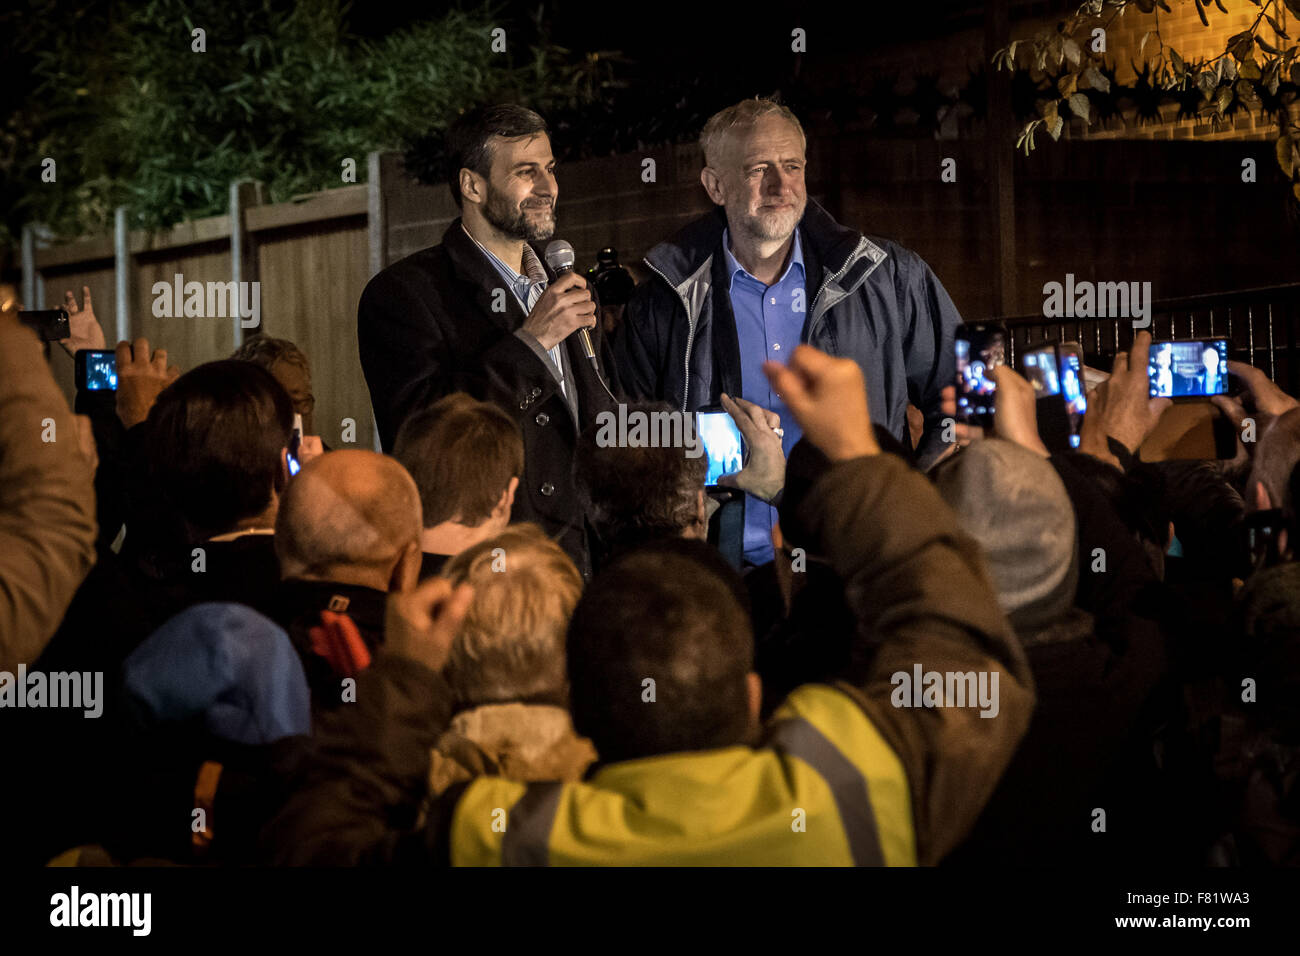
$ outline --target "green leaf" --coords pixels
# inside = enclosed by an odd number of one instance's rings
[[[1057,89],[1062,97],[1068,97],[1077,90],[1078,74],[1070,73],[1061,77],[1057,83]]]
[[[1088,124],[1090,124],[1090,105],[1087,97],[1081,93],[1075,93],[1068,98],[1069,107],[1072,113],[1081,117]]]
[[[1202,0],[1195,0],[1197,12],[1205,28],[1209,26],[1209,22],[1205,12]]]
[[[1276,19],[1270,15],[1265,14],[1265,18],[1269,23],[1275,32],[1277,34],[1281,36],[1285,39],[1289,39],[1289,35],[1285,31]]]
[[[1243,61],[1240,66],[1239,71],[1240,76],[1246,80],[1258,80],[1262,78],[1262,73],[1258,64],[1252,56]]]
[[[1081,56],[1081,50],[1077,42],[1070,38],[1066,38],[1063,43],[1063,52],[1064,58],[1069,60],[1072,65],[1076,67],[1080,64]]]
[[[1064,119],[1057,114],[1054,119],[1046,124],[1047,131],[1054,141],[1058,141],[1061,133],[1064,127]]]

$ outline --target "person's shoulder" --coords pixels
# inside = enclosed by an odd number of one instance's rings
[[[448,261],[447,249],[442,242],[407,255],[377,272],[368,282],[367,287],[408,282],[439,273]]]

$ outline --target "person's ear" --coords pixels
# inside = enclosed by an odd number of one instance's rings
[[[725,206],[725,192],[723,188],[721,178],[717,172],[706,165],[701,171],[701,182],[710,200],[716,205]]]
[[[484,178],[479,174],[467,168],[460,168],[458,183],[461,192],[463,201],[474,203],[483,203],[486,192]]]
[[[508,524],[519,482],[518,476],[512,478],[496,504],[490,517],[494,521],[503,525]]]
[[[1263,511],[1269,510],[1273,507],[1269,493],[1262,480],[1255,483],[1255,504],[1256,510]]]
[[[746,674],[746,696],[751,730],[757,733],[761,727],[762,683],[760,676],[752,671]]]
[[[282,492],[286,486],[291,476],[288,462],[289,452],[288,447],[282,447],[279,462],[280,466],[279,470],[278,479],[273,490],[277,493]]]
[[[422,564],[422,555],[418,539],[407,543],[400,553],[390,576],[388,591],[409,591],[417,585]]]

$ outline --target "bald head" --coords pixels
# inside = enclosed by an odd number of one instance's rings
[[[343,450],[326,453],[308,464],[288,485],[281,502],[276,525],[276,549],[284,577],[358,584],[387,590],[403,554],[411,553],[418,559],[420,534],[422,526],[420,501],[414,481],[396,460],[374,452],[359,450]]]

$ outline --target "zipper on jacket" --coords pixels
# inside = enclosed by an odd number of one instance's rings
[[[695,327],[695,320],[692,316],[688,302],[677,286],[673,285],[666,275],[647,259],[643,259],[646,265],[656,274],[661,277],[676,294],[683,305],[688,321],[688,336],[685,353],[684,380],[684,387],[682,407],[682,414],[687,413],[689,394],[689,364]]]
[[[865,237],[861,237],[853,253],[847,258],[846,262],[841,268],[822,284],[814,301],[812,309],[814,316],[813,321],[809,328],[809,340],[811,341],[816,324],[820,317],[816,315],[816,308],[826,287],[835,282],[847,272],[864,254],[865,248],[869,243]],[[880,265],[877,260],[874,267]]]

